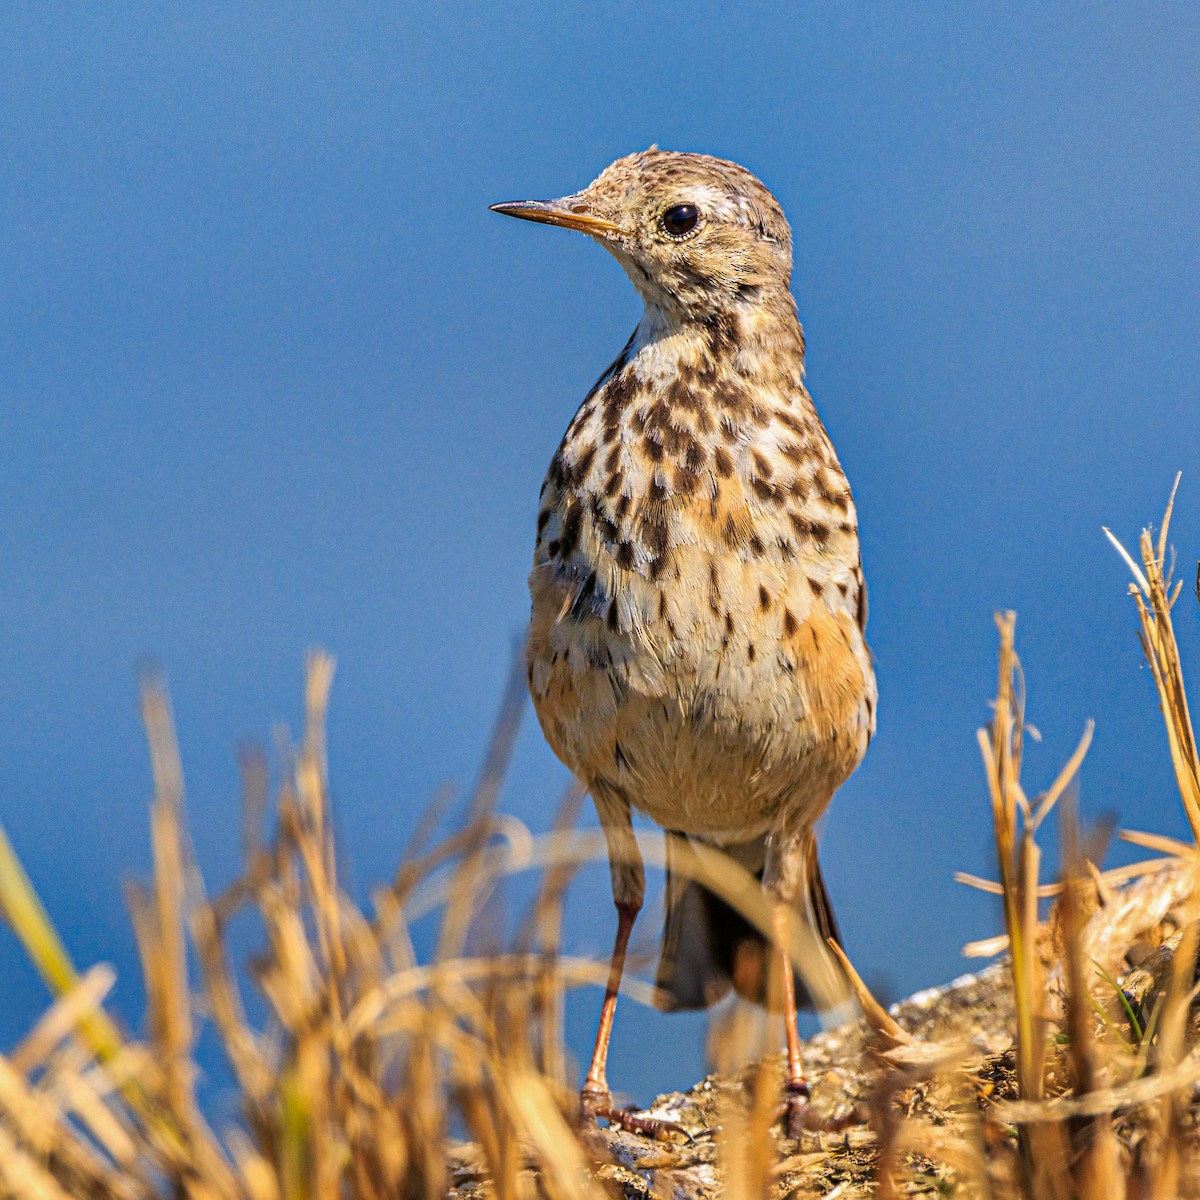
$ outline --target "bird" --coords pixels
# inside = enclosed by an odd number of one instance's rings
[[[836,791],[862,761],[876,726],[877,684],[865,636],[868,608],[854,500],[842,466],[805,385],[805,340],[791,288],[792,232],[779,202],[751,172],[730,160],[651,147],[614,161],[586,188],[555,200],[496,203],[496,213],[585,233],[614,255],[640,295],[644,311],[626,345],[584,398],[551,460],[538,504],[526,665],[535,712],[552,751],[590,790],[606,840],[618,925],[593,1053],[580,1097],[583,1116],[621,1122],[607,1082],[607,1057],[630,934],[645,897],[645,873],[631,819],[637,810],[668,832],[666,908],[657,983],[664,1008],[704,1008],[731,991],[784,1012],[787,1052],[781,1113],[794,1134],[803,1129],[809,1097],[795,1015],[810,988],[788,958],[789,923],[797,919],[818,947],[840,938],[818,860],[814,828]],[[701,882],[672,870],[671,844],[715,847],[760,879],[772,914],[766,931]]]

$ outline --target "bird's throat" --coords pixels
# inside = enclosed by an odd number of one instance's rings
[[[768,380],[789,382],[792,386],[802,384],[804,369],[804,337],[789,294],[784,302],[775,298],[714,308],[698,317],[685,317],[656,304],[648,303],[624,356],[644,383],[663,388],[678,380],[712,381],[726,375],[751,383]]]

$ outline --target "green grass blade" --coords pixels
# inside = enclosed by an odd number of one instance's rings
[[[56,997],[66,994],[78,984],[80,977],[14,849],[2,824],[0,824],[0,913],[10,925],[44,982]],[[123,1040],[115,1024],[101,1010],[87,1014],[80,1022],[80,1032],[94,1054],[102,1061],[119,1051]]]

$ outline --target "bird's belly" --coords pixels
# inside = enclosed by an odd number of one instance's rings
[[[706,704],[689,704],[686,698],[646,698],[633,696],[623,704],[617,718],[619,756],[615,754],[611,767],[601,763],[593,776],[619,790],[631,804],[664,827],[697,836],[717,844],[743,841],[766,832],[784,811],[816,821],[833,791],[821,781],[829,774],[819,747],[803,744],[808,739],[796,738],[792,746],[770,745],[783,737],[764,732],[752,721],[719,720]]]
[[[729,636],[722,619],[699,620],[682,632],[651,623],[626,633],[607,630],[601,622],[564,615],[562,602],[539,604],[536,591],[529,650],[530,686],[541,726],[557,756],[587,783],[616,791],[662,826],[715,841],[742,841],[767,831],[779,818],[813,822],[864,755],[873,722],[874,682],[861,636],[851,620],[816,606],[788,637],[767,638],[760,627],[754,644]]]

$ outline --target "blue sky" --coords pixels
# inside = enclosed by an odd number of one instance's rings
[[[8,5],[0,17],[0,568],[0,815],[80,963],[116,962],[118,1007],[133,1022],[141,1005],[120,883],[146,870],[149,772],[137,717],[136,672],[149,658],[166,670],[179,723],[197,853],[212,884],[230,877],[238,842],[236,747],[283,720],[298,725],[303,653],[318,643],[339,657],[329,740],[337,822],[359,891],[388,874],[417,812],[443,779],[472,780],[527,608],[525,582],[540,477],[576,404],[635,324],[639,305],[617,265],[584,238],[498,219],[489,202],[571,192],[616,157],[652,143],[737,158],[779,195],[796,234],[795,290],[808,336],[810,385],[854,486],[861,516],[880,689],[879,733],[864,767],[834,802],[823,839],[827,875],[849,946],[864,975],[893,997],[965,970],[960,944],[997,928],[994,905],[951,882],[955,868],[991,874],[986,802],[974,739],[994,686],[994,609],[1015,607],[1033,720],[1045,738],[1028,756],[1030,790],[1049,782],[1090,716],[1098,728],[1080,788],[1085,813],[1178,835],[1184,828],[1150,680],[1141,665],[1123,567],[1099,534],[1105,522],[1128,540],[1160,512],[1175,471],[1185,472],[1173,535],[1188,580],[1200,546],[1200,433],[1196,322],[1200,295],[1200,15],[1184,5],[563,5],[528,2],[508,12],[465,5]],[[644,1099],[700,1070],[699,1022],[625,1010],[619,1018],[611,1081]],[[528,715],[503,805],[538,829],[547,826],[565,778]],[[19,1037],[44,998],[11,937],[0,929],[0,1045]],[[606,879],[596,871],[576,895],[572,948],[606,953],[611,921]],[[1197,606],[1185,592],[1177,620],[1186,658],[1200,671]],[[572,1008],[571,1039],[584,1054],[598,996]]]

